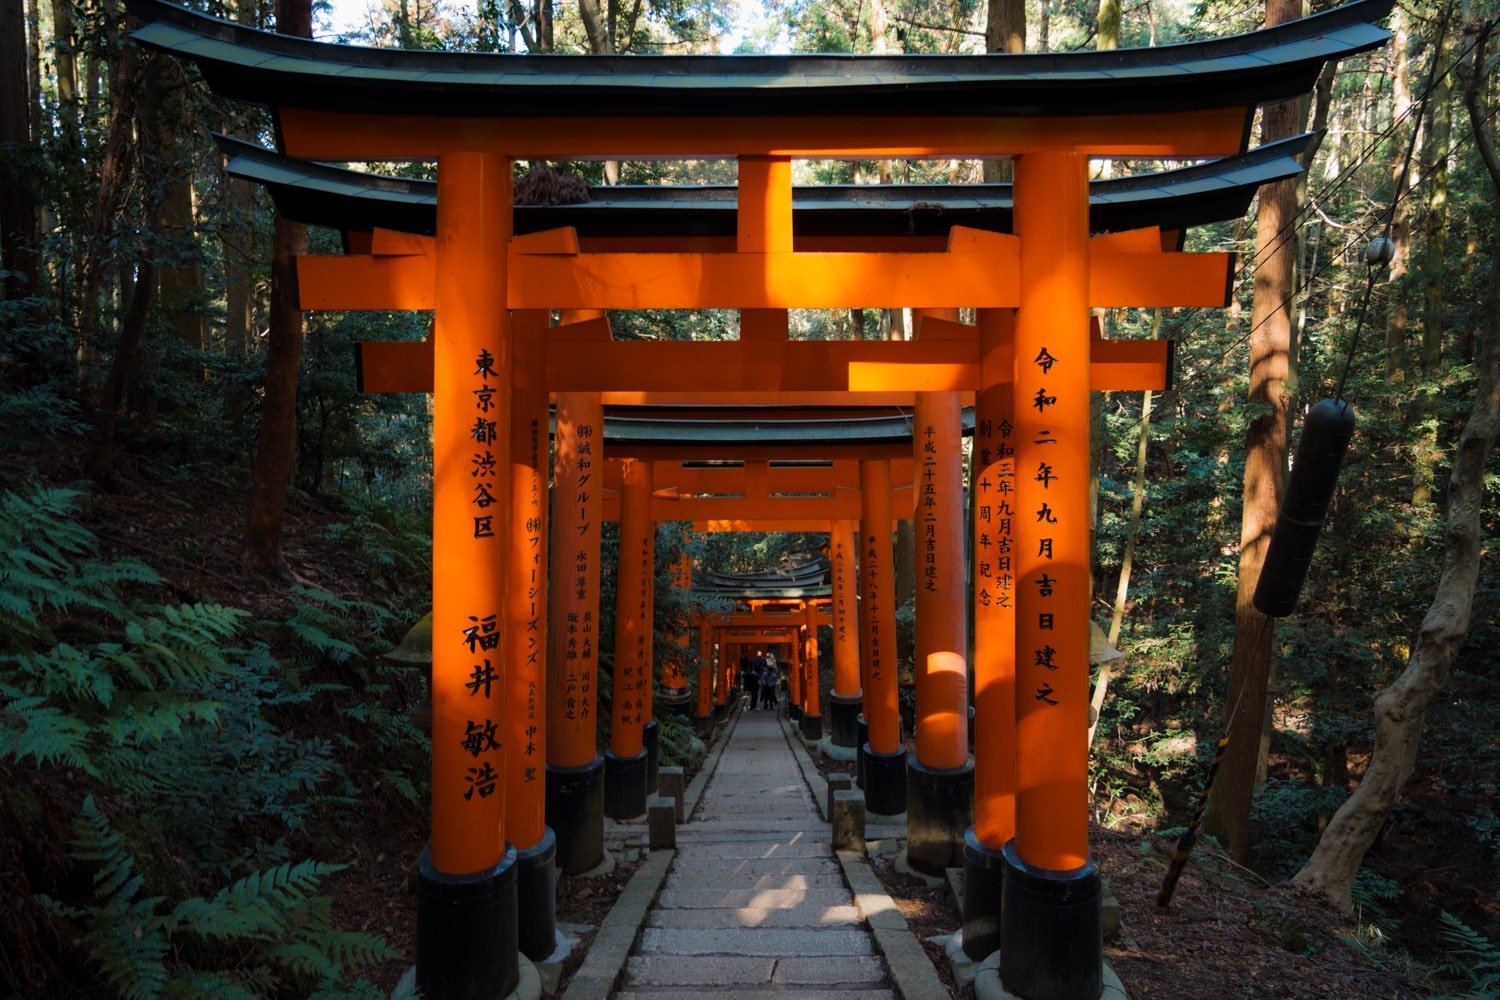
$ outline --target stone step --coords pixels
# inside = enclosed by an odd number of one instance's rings
[[[642,955],[700,956],[705,955],[842,958],[846,956],[874,955],[873,939],[864,929],[769,929],[757,928],[689,929],[647,927],[641,932],[638,953]]]
[[[890,989],[864,990],[827,990],[812,988],[787,989],[783,988],[763,990],[732,988],[716,988],[700,986],[686,986],[675,990],[661,989],[645,991],[624,991],[613,994],[615,1000],[682,1000],[689,997],[712,996],[726,1000],[896,1000],[896,994]]]
[[[817,842],[805,838],[799,841],[788,843],[761,841],[746,843],[742,840],[728,840],[720,842],[702,842],[679,848],[681,854],[693,859],[723,859],[727,860],[754,859],[772,860],[786,858],[828,858],[831,854],[831,847],[828,841]]]
[[[820,905],[825,906],[846,905],[852,902],[850,891],[841,885],[835,889],[793,889],[759,890],[744,888],[667,890],[662,892],[655,903],[654,909],[740,909],[744,908],[783,909],[798,906]]]
[[[854,905],[811,905],[781,909],[750,908],[728,909],[697,909],[655,910],[648,915],[646,926],[666,928],[784,928],[855,927],[861,924],[861,916]]]
[[[842,874],[832,872],[824,874],[768,874],[757,876],[742,872],[731,877],[722,873],[705,875],[701,872],[682,872],[674,869],[668,876],[663,887],[669,891],[691,891],[700,889],[705,885],[722,885],[758,891],[800,891],[846,889]]]
[[[767,876],[832,876],[842,880],[842,873],[836,861],[831,858],[775,858],[769,859],[749,858],[734,860],[692,858],[679,849],[671,867],[671,876],[683,875],[700,879],[713,879],[715,884],[731,884],[734,880]]]
[[[707,956],[693,957],[654,956],[629,958],[623,980],[624,989],[697,986],[707,990],[722,986],[769,986],[773,984],[794,987],[815,986],[830,990],[877,990],[887,987],[885,970],[879,958],[873,956],[852,958],[834,963],[821,959],[786,959]]]

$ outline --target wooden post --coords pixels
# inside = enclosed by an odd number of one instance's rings
[[[1102,987],[1102,917],[1097,869],[1088,860],[1089,506],[1089,260],[1087,155],[1072,152],[1030,154],[1017,159],[1015,191],[1015,232],[1021,240],[1021,281],[1015,340],[1017,731],[1016,839],[1007,850],[1001,925],[1001,983],[1014,994],[1040,997],[1097,996]]]
[[[898,669],[896,643],[889,460],[864,460],[861,464],[862,511],[860,565],[861,592],[867,609],[861,654],[864,667],[864,710],[869,734],[864,756],[864,788],[868,810],[879,815],[896,815],[906,810],[905,754],[901,743],[898,704]]]
[[[981,960],[999,948],[1003,872],[1002,851],[1015,835],[1016,724],[1015,561],[1013,530],[1018,515],[1015,508],[1014,345],[1014,312],[1010,310],[979,310],[977,319],[981,342],[981,368],[984,385],[976,396],[972,483],[972,509],[975,720],[974,750],[975,764],[974,826],[966,836],[964,859],[964,945],[967,955]]]
[[[557,862],[564,874],[579,875],[603,862],[603,761],[596,744],[598,677],[600,550],[605,463],[602,407],[598,393],[558,393],[556,402],[551,577],[548,680],[547,771],[547,821],[557,836]]]
[[[802,722],[802,733],[809,741],[821,740],[823,735],[819,661],[818,608],[814,602],[809,601],[804,603],[805,633],[802,648],[802,659],[806,666],[806,677],[804,685],[804,702]]]
[[[501,996],[513,989],[518,979],[515,853],[507,847],[502,736],[506,715],[502,631],[508,611],[506,547],[510,494],[511,355],[504,290],[512,212],[512,165],[506,157],[491,154],[452,153],[439,157],[435,282],[433,417],[434,462],[431,847],[419,863],[416,982],[427,996],[465,995],[463,983],[487,980]]]
[[[648,774],[644,735],[648,700],[651,696],[651,587],[654,561],[653,528],[649,513],[650,463],[626,458],[622,463],[623,481],[618,561],[614,672],[612,682],[612,721],[610,754],[606,755],[605,814],[619,821],[645,814]]]
[[[919,871],[936,876],[960,863],[965,833],[972,822],[974,774],[968,751],[967,624],[961,406],[957,392],[917,392],[913,441],[917,572],[916,587],[916,758],[908,761],[908,861]],[[956,310],[923,310],[918,316],[957,322]]]
[[[860,680],[860,635],[857,590],[856,558],[858,549],[856,523],[848,520],[831,521],[829,558],[831,563],[834,658],[834,686],[830,697],[831,729],[828,753],[840,759],[851,757],[857,748],[857,721],[863,698]]]
[[[547,545],[548,401],[544,373],[546,313],[531,311],[512,315],[511,497],[506,561],[508,592],[504,632],[506,707],[506,827],[517,852],[519,949],[533,960],[542,960],[555,950],[556,840],[545,824],[547,691],[546,682],[548,575]]]

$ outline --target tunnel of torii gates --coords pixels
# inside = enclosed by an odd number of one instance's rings
[[[1258,106],[1306,96],[1327,62],[1383,45],[1390,0],[1366,0],[1248,35],[1147,49],[973,56],[520,56],[360,49],[264,33],[157,0],[129,0],[136,41],[192,62],[217,95],[272,108],[278,152],[296,161],[437,161],[433,205],[405,204],[427,229],[371,226],[344,257],[302,257],[296,271],[304,310],[431,310],[428,342],[364,346],[366,388],[433,393],[432,840],[419,869],[416,978],[429,998],[506,996],[519,980],[519,925],[553,884],[555,842],[540,789],[596,781],[592,726],[557,710],[571,694],[584,706],[591,661],[567,659],[569,629],[597,600],[603,489],[588,489],[601,448],[620,460],[622,537],[611,745],[602,771],[640,769],[651,702],[649,522],[659,502],[691,507],[695,496],[659,497],[648,480],[658,461],[762,461],[858,460],[858,535],[824,479],[835,586],[860,572],[859,693],[868,728],[865,793],[872,808],[906,797],[909,817],[972,786],[974,822],[962,847],[965,871],[995,899],[971,935],[1001,949],[1001,983],[1022,998],[1095,997],[1102,989],[1099,876],[1088,855],[1088,392],[1164,385],[1167,344],[1101,339],[1090,322],[1093,308],[1223,306],[1233,271],[1226,254],[1180,252],[1183,219],[1172,206],[1237,183],[1232,164],[1176,188],[1133,187],[1090,203],[1089,159],[1232,159],[1245,155]],[[736,158],[733,201],[694,213],[669,204],[525,209],[512,204],[516,160]],[[793,159],[1013,158],[1007,204],[976,207],[974,188],[891,211],[904,195],[793,192]],[[894,714],[891,460],[910,461],[917,546],[917,751],[905,760]],[[912,418],[905,440],[841,452],[798,444],[795,419],[773,445],[735,444],[716,407],[784,409],[899,407]],[[789,341],[786,309],[912,308],[921,321],[912,341]],[[606,311],[740,309],[738,341],[614,341]],[[695,431],[655,449],[605,439],[605,407],[692,407]],[[966,593],[959,408],[974,402],[973,587]],[[553,399],[556,443],[549,554],[546,431]],[[965,738],[970,665],[977,725],[972,765]],[[820,498],[741,496],[745,507]]]

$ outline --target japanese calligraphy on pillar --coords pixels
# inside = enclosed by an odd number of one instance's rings
[[[1023,566],[1013,582],[1022,592],[1017,651],[1020,696],[1034,706],[1054,707],[1062,703],[1058,675],[1063,671],[1087,671],[1087,605],[1076,598],[1086,584],[1086,547],[1087,443],[1085,422],[1082,442],[1065,414],[1088,411],[1086,377],[1080,390],[1076,370],[1087,365],[1087,357],[1073,357],[1061,347],[1045,344],[1018,346],[1018,443],[1012,472],[1019,479],[1015,495],[1021,498],[1014,515],[1024,527],[1015,540]]]
[[[524,705],[524,735],[522,780],[527,783],[537,781],[541,763],[535,739],[540,731],[538,678],[543,674],[542,653],[546,646],[545,631],[543,627],[544,589],[546,582],[544,563],[545,513],[543,490],[546,435],[539,417],[531,417],[527,423],[528,468],[533,473],[527,478],[523,529],[525,534],[527,576],[525,586],[527,610],[524,635],[524,660],[528,677]]]
[[[883,583],[879,569],[881,565],[881,548],[879,535],[868,533],[864,536],[865,548],[863,556],[871,570],[863,579],[867,608],[873,609],[878,608],[883,597],[881,590]],[[883,679],[885,645],[894,642],[895,636],[882,636],[879,614],[869,614],[867,627],[869,648],[866,660],[866,678],[872,683]]]
[[[852,610],[849,606],[848,595],[850,589],[847,582],[852,569],[853,554],[849,549],[845,532],[836,530],[832,534],[832,551],[834,615],[834,634],[836,645],[848,642],[849,615]]]
[[[473,389],[475,417],[470,433],[476,445],[471,461],[474,493],[471,503],[474,509],[472,538],[494,538],[494,514],[489,512],[489,508],[498,502],[496,481],[497,463],[492,447],[496,439],[497,423],[495,418],[497,387],[490,383],[495,376],[494,366],[495,357],[486,349],[482,349],[475,360],[477,383]]]
[[[985,618],[984,610],[1013,611],[1015,598],[1015,572],[1013,542],[1015,512],[1015,428],[1007,418],[998,420],[985,416],[977,419],[975,444],[978,468],[974,544],[976,557],[974,571],[977,614]]]
[[[466,686],[473,710],[467,714],[465,730],[460,739],[461,750],[474,762],[465,769],[466,790],[462,793],[464,800],[483,799],[495,794],[500,777],[495,765],[500,762],[495,757],[501,749],[498,722],[490,713],[494,689],[500,682],[498,666],[500,633],[495,613],[468,616],[468,625],[463,628],[462,642],[474,661]]]
[[[938,476],[938,463],[936,433],[935,427],[930,423],[923,426],[921,433],[921,449],[919,477],[920,489],[918,501],[918,513],[922,526],[922,546],[923,554],[920,578],[923,589],[931,594],[938,591],[938,492],[936,483]]]
[[[474,660],[465,687],[472,710],[465,713],[465,729],[460,738],[462,752],[470,762],[465,769],[463,799],[470,801],[494,795],[499,784],[499,722],[492,710],[494,688],[500,683],[500,634],[497,612],[482,609],[468,616],[460,641]],[[473,481],[471,504],[472,539],[495,538],[493,507],[499,502],[498,463],[493,448],[497,435],[498,405],[507,398],[499,389],[495,355],[483,347],[474,358],[471,393],[474,420],[469,433],[473,441],[470,476]]]
[[[572,501],[574,516],[570,525],[576,537],[568,579],[572,609],[567,613],[564,685],[564,717],[570,720],[587,720],[593,717],[594,696],[593,683],[597,670],[597,658],[595,628],[598,570],[597,564],[598,536],[597,518],[591,516],[598,505],[595,500],[593,443],[596,429],[592,423],[578,423],[575,429],[576,456],[573,460],[575,479]]]

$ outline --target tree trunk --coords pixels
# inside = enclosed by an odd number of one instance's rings
[[[1376,697],[1374,708],[1376,739],[1368,767],[1357,788],[1335,814],[1306,865],[1292,879],[1294,885],[1326,897],[1347,911],[1353,909],[1351,890],[1362,861],[1414,769],[1426,711],[1447,682],[1449,671],[1467,633],[1480,566],[1485,466],[1500,430],[1500,247],[1495,246],[1485,314],[1488,327],[1479,344],[1479,377],[1473,409],[1459,440],[1449,483],[1444,568],[1415,646],[1400,677]]]
[[[1326,897],[1346,910],[1353,910],[1351,890],[1360,865],[1415,766],[1426,710],[1447,682],[1449,671],[1467,633],[1482,555],[1485,467],[1500,435],[1500,243],[1494,245],[1484,321],[1488,324],[1478,339],[1477,384],[1471,414],[1459,438],[1449,482],[1444,567],[1406,668],[1397,680],[1377,696],[1374,707],[1376,741],[1368,767],[1357,788],[1334,815],[1307,864],[1292,878],[1293,885]],[[1500,193],[1500,161],[1483,126],[1487,118],[1478,92],[1480,72],[1472,72],[1464,95],[1474,140],[1496,193]],[[1486,44],[1495,23],[1480,28],[1472,65],[1484,67]]]
[[[287,579],[295,579],[283,560],[280,543],[287,487],[294,455],[297,401],[297,375],[301,352],[302,314],[296,298],[294,258],[307,252],[306,226],[286,220],[278,214],[275,221],[265,394],[255,457],[242,560],[254,570]],[[277,0],[277,28],[282,33],[311,37],[311,0]]]
[[[1025,0],[989,0],[986,23],[986,52],[1024,52],[1026,43]],[[1012,161],[1008,159],[985,159],[982,164],[982,179],[987,183],[1000,183],[1012,180]]]
[[[1113,50],[1119,47],[1122,12],[1120,0],[1099,0],[1097,19],[1097,50]]]
[[[136,45],[124,45],[110,77],[110,120],[89,236],[78,283],[80,315],[78,334],[80,338],[80,358],[90,357],[96,328],[106,252],[132,169],[135,144],[133,135],[137,98],[145,68]]]
[[[28,180],[18,168],[16,174],[0,173],[0,267],[7,272],[2,283],[5,301],[14,301],[32,294],[38,283],[36,196]],[[0,143],[29,154],[33,147],[31,97],[27,74],[28,58],[25,14],[22,0],[0,0]],[[19,165],[20,157],[12,156],[7,162]]]
[[[53,26],[53,51],[58,103],[58,114],[65,149],[71,152],[79,148],[80,125],[78,99],[75,24],[72,0],[52,0]]]
[[[1441,368],[1444,313],[1444,280],[1448,227],[1448,147],[1451,140],[1451,86],[1449,60],[1449,42],[1446,36],[1438,40],[1429,104],[1432,108],[1428,133],[1426,160],[1428,164],[1426,246],[1422,268],[1423,296],[1422,340],[1422,367],[1427,380],[1418,398],[1421,409],[1415,420],[1421,432],[1414,446],[1412,502],[1415,507],[1424,507],[1431,503],[1441,453],[1438,439],[1437,420],[1427,419],[1432,410],[1437,381]]]
[[[157,266],[152,260],[142,257],[129,306],[126,313],[110,370],[100,392],[100,397],[90,435],[87,456],[87,474],[97,482],[106,483],[114,476],[115,434],[120,406],[123,402],[140,344],[144,335],[157,284]]]
[[[1233,857],[1245,862],[1250,852],[1249,819],[1267,715],[1275,624],[1251,605],[1280,503],[1284,482],[1287,452],[1291,335],[1290,305],[1294,286],[1296,181],[1289,180],[1262,187],[1257,222],[1257,254],[1251,321],[1249,405],[1269,408],[1248,427],[1244,476],[1235,632],[1226,704],[1230,740],[1208,806],[1204,827],[1222,840]],[[1296,135],[1301,125],[1301,102],[1287,101],[1263,110],[1262,144]],[[1269,27],[1301,16],[1301,0],[1268,0],[1266,22]]]
[[[1404,381],[1404,367],[1408,317],[1402,284],[1407,270],[1410,230],[1409,202],[1399,185],[1392,193],[1395,206],[1390,233],[1395,246],[1395,254],[1389,269],[1390,307],[1386,317],[1385,356],[1385,378],[1388,384]],[[1410,44],[1407,13],[1398,6],[1392,13],[1392,51],[1394,59],[1392,113],[1398,121],[1405,115],[1408,119],[1405,126],[1396,128],[1397,137],[1417,124],[1409,120],[1413,101],[1410,88],[1409,52]],[[1399,156],[1392,163],[1393,181],[1397,186],[1403,182],[1403,165]]]
[[[167,244],[166,260],[159,267],[159,301],[184,344],[197,350],[204,346],[203,306],[205,295],[200,250],[197,244],[192,177],[191,141],[183,141],[178,149],[178,136],[191,135],[195,128],[185,118],[185,81],[175,61],[167,61],[159,73],[160,107],[154,111],[157,162],[163,174],[158,233]]]

